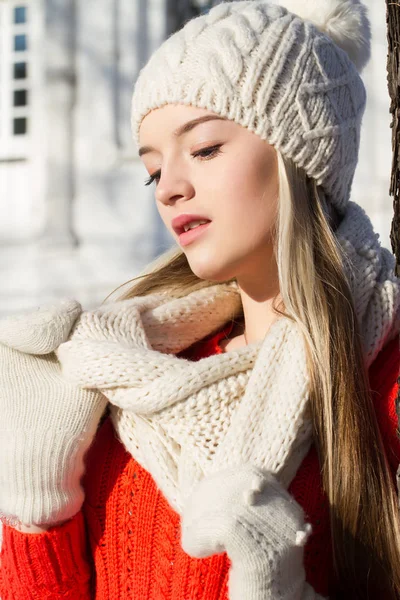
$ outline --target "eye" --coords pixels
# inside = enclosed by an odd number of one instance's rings
[[[201,156],[205,161],[216,156],[221,153],[220,147],[221,148],[222,144],[218,144],[210,147],[204,148],[192,154],[193,159]],[[147,179],[145,181],[145,185],[147,186],[151,184],[155,181],[158,182],[161,175],[161,171],[159,170],[153,174]]]
[[[161,171],[158,171],[152,175],[147,179],[145,181],[145,185],[147,186],[153,183],[154,180],[159,181],[160,175],[161,175]]]
[[[206,159],[212,157],[213,157],[220,153],[221,144],[220,144],[205,148],[194,153],[193,152],[193,157],[201,156]]]

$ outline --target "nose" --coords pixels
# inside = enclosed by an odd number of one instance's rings
[[[156,188],[155,195],[157,201],[166,206],[171,205],[181,200],[186,201],[194,196],[194,187],[189,178],[182,174],[182,171],[176,168],[164,167],[161,173],[160,179]]]

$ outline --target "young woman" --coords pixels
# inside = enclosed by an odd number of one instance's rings
[[[132,125],[141,158],[155,187],[155,200],[162,219],[178,246],[155,263],[117,300],[85,313],[74,300],[0,323],[2,347],[0,509],[4,525],[0,595],[2,600],[36,598],[168,600],[242,600],[342,598],[400,598],[400,532],[395,477],[400,458],[395,401],[399,369],[400,283],[393,274],[394,258],[381,247],[365,212],[349,200],[357,156],[365,92],[359,73],[369,57],[369,27],[364,6],[355,0],[285,1],[285,8],[262,0],[223,3],[188,23],[157,50],[139,75],[133,95]]]

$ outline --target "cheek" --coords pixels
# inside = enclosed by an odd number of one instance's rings
[[[249,233],[255,238],[261,238],[268,234],[276,219],[279,190],[277,176],[272,169],[265,168],[265,162],[263,166],[257,163],[231,172],[231,176],[226,179],[226,188],[222,197],[224,200],[220,206],[224,205],[225,221],[230,230],[238,233],[241,237]]]
[[[162,203],[160,203],[154,200],[156,204],[156,208],[159,215],[164,224],[164,225],[171,235],[174,235],[174,233],[171,226],[171,216],[167,214],[167,207]]]

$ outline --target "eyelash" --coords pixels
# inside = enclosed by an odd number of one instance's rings
[[[205,152],[211,152],[205,157],[203,157],[204,160],[208,160],[220,154],[221,152],[220,147],[221,149],[222,144],[218,144],[210,147],[205,148],[192,154],[194,158],[200,155]],[[158,171],[152,175],[147,179],[145,181],[145,185],[147,186],[151,184],[156,180],[159,180],[161,173],[162,172]]]

